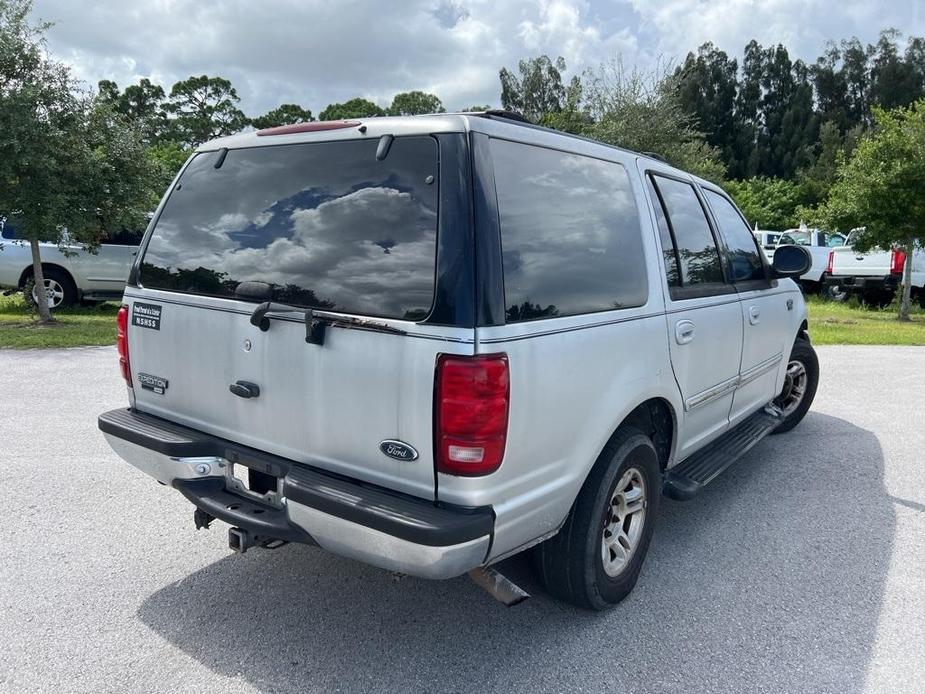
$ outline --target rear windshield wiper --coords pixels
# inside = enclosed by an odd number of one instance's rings
[[[406,331],[391,326],[383,322],[300,307],[267,301],[258,305],[251,316],[250,323],[265,332],[270,328],[270,320],[267,316],[268,313],[303,313],[306,326],[306,342],[310,344],[324,345],[325,328],[329,325],[347,328],[356,328],[401,335],[406,335]]]

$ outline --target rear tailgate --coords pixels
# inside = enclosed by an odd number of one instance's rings
[[[125,296],[130,309],[129,348],[137,409],[270,453],[425,498],[434,498],[435,482],[432,447],[433,375],[438,353],[472,354],[473,330],[422,324],[433,304],[437,224],[437,143],[433,137],[396,138],[385,161],[376,159],[376,140],[284,145],[198,154],[183,175],[154,227],[139,270],[139,287],[130,287]],[[328,326],[323,345],[307,343],[304,313],[312,307],[375,322],[371,327]],[[248,294],[256,288],[271,292],[273,301],[302,309],[301,313],[270,313],[265,331],[250,322],[260,299]],[[400,440],[418,453],[401,458],[387,455],[389,440]],[[240,381],[260,388],[257,397],[242,397],[229,389]]]
[[[876,276],[881,277],[889,275],[891,271],[891,262],[892,256],[891,252],[874,249],[867,253],[858,253],[848,246],[843,246],[832,249],[832,276]]]

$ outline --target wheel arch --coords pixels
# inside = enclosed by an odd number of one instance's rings
[[[72,272],[67,268],[60,264],[42,261],[41,265],[44,272],[50,269],[58,270],[64,273],[71,282],[80,295],[80,290]],[[31,264],[22,271],[19,279],[18,288],[22,289],[33,273],[33,268]]]
[[[640,402],[628,411],[615,425],[606,440],[600,447],[598,454],[625,426],[632,426],[640,430],[651,439],[658,453],[660,469],[664,472],[673,458],[678,440],[679,423],[676,409],[667,397],[653,396]],[[592,463],[585,476],[585,481],[593,468]]]

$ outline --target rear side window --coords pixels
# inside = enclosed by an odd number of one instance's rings
[[[738,211],[726,197],[710,190],[704,189],[704,193],[727,246],[732,282],[742,282],[756,280],[767,280],[764,267],[755,238]]]
[[[146,287],[223,297],[253,299],[235,296],[236,287],[245,280],[271,284],[274,301],[372,316],[420,320],[426,317],[433,302],[437,230],[438,156],[436,139],[425,137],[396,138],[383,161],[376,160],[377,140],[366,140],[271,146],[233,150],[198,154],[192,161],[169,198],[149,241],[140,271],[140,282]]]
[[[652,176],[653,180],[669,226],[677,256],[682,288],[700,285],[714,285],[719,289],[723,289],[724,278],[719,252],[703,208],[692,185],[686,182],[659,176]]]
[[[500,217],[506,317],[508,323],[551,317],[572,315],[644,305],[647,298],[647,283],[639,217],[627,172],[621,164],[500,140],[491,142]]]

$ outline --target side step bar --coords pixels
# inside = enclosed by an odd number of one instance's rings
[[[716,440],[669,470],[664,478],[663,493],[670,498],[677,500],[688,500],[694,496],[773,430],[781,421],[779,412],[767,408],[752,415]]]

